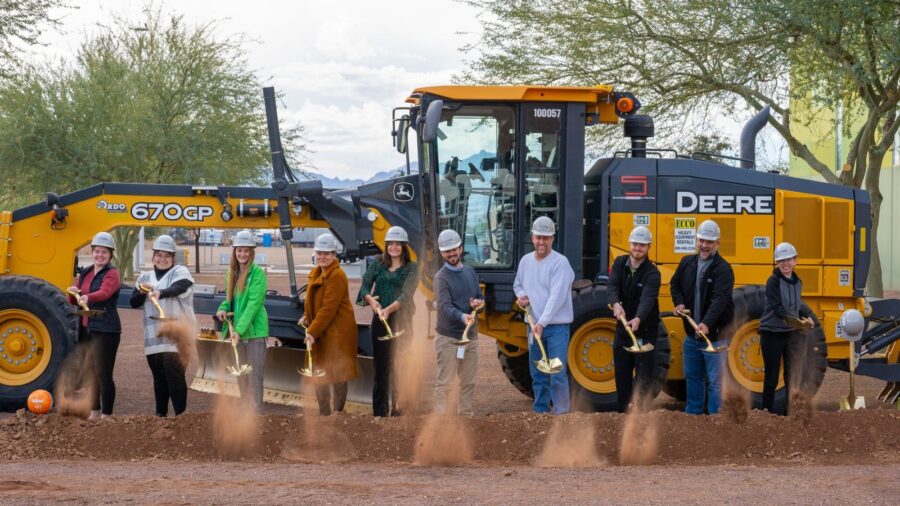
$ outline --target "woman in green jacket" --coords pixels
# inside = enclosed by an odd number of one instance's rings
[[[413,297],[418,281],[417,264],[410,259],[408,234],[402,227],[393,226],[385,234],[385,252],[368,265],[356,302],[361,305],[369,304],[374,313],[371,327],[373,340],[374,358],[373,414],[379,416],[398,416],[396,381],[391,380],[396,344],[391,340],[379,340],[388,333],[381,319],[386,320],[394,333],[411,332],[411,321],[414,310]],[[410,338],[404,334],[403,339]]]
[[[233,254],[226,278],[226,298],[219,307],[215,317],[224,322],[222,332],[223,338],[230,337],[232,343],[237,345],[252,369],[250,374],[237,377],[242,399],[251,398],[258,412],[262,409],[263,399],[263,371],[266,354],[266,340],[269,331],[265,300],[267,289],[267,280],[265,271],[254,263],[256,245],[253,237],[249,231],[241,231],[236,234],[233,240]],[[233,328],[225,321],[227,313],[232,313]]]

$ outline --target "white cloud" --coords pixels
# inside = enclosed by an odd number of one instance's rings
[[[310,157],[320,172],[333,177],[363,177],[374,172],[399,167],[406,160],[391,147],[391,113],[415,87],[447,83],[462,64],[458,49],[474,37],[459,32],[478,32],[477,10],[454,0],[394,0],[387,2],[335,0],[330,2],[267,0],[194,0],[163,5],[163,11],[181,13],[191,24],[215,21],[220,36],[246,35],[249,61],[261,77],[284,94],[284,105],[280,105],[279,117],[283,125],[302,123],[306,129],[310,147],[316,152]],[[85,33],[96,33],[98,23],[110,25],[113,13],[138,20],[146,0],[82,0],[77,10],[65,12],[63,34],[48,33],[44,39],[49,45],[36,51],[48,58],[72,58]]]

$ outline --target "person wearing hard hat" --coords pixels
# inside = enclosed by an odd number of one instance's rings
[[[478,356],[476,311],[484,305],[484,297],[481,291],[478,275],[472,268],[462,263],[462,239],[454,229],[442,230],[438,237],[438,247],[444,260],[444,265],[435,275],[433,281],[437,314],[435,344],[437,360],[437,371],[434,394],[434,411],[439,414],[447,414],[449,388],[454,376],[459,378],[459,389],[458,414],[465,416],[474,416],[473,403]],[[460,344],[467,327],[470,333],[466,336],[471,342]]]
[[[370,262],[364,275],[357,299],[357,304],[370,306],[374,312],[371,327],[374,365],[373,410],[374,416],[398,416],[396,382],[391,380],[395,347],[394,339],[388,340],[379,339],[387,335],[387,330],[382,320],[386,320],[393,333],[411,332],[414,309],[413,298],[418,282],[418,272],[416,263],[411,261],[408,243],[408,234],[402,227],[393,226],[385,233],[385,252]]]
[[[253,368],[249,374],[238,376],[238,384],[241,398],[252,402],[257,411],[261,411],[263,406],[263,383],[266,352],[266,339],[269,334],[268,314],[265,308],[265,301],[267,290],[267,279],[266,272],[254,262],[256,243],[252,233],[247,230],[236,233],[232,242],[233,250],[230,264],[226,274],[226,297],[220,305],[215,317],[223,322],[222,334],[223,340],[227,338],[243,352],[244,360]]]
[[[152,270],[140,273],[136,281],[129,304],[134,308],[143,308],[144,350],[153,378],[156,415],[160,417],[167,417],[170,399],[175,416],[179,415],[186,410],[187,389],[184,364],[178,354],[178,344],[171,339],[158,333],[160,322],[150,317],[159,315],[153,300],[157,301],[167,318],[178,318],[193,322],[194,318],[192,288],[194,281],[187,267],[176,264],[176,242],[170,235],[160,235],[153,242]]]
[[[78,270],[74,284],[67,291],[79,293],[78,297],[69,296],[71,303],[84,303],[92,310],[102,311],[98,315],[89,317],[85,316],[81,317],[78,332],[78,341],[83,353],[90,353],[93,358],[93,366],[97,381],[97,386],[90,417],[92,419],[110,416],[113,411],[116,393],[113,372],[121,335],[121,324],[117,309],[117,302],[120,289],[120,276],[118,271],[112,264],[116,246],[113,236],[106,232],[98,232],[91,241],[92,264]]]
[[[647,257],[653,240],[651,232],[646,226],[636,226],[629,235],[630,253],[616,258],[611,266],[607,288],[608,303],[612,305],[615,318],[624,317],[629,327],[642,344],[656,345],[660,322],[658,296],[661,283],[661,275],[658,269]],[[643,405],[653,380],[654,352],[637,354],[624,350],[633,344],[621,322],[617,326],[613,349],[616,388],[618,399],[618,411],[624,414],[632,400],[633,387],[636,382],[637,392],[633,400],[642,410],[647,407]]]
[[[814,327],[811,310],[802,303],[801,295],[803,286],[801,280],[794,270],[797,262],[798,251],[791,243],[783,242],[775,246],[774,257],[776,265],[766,284],[766,305],[759,322],[760,345],[764,366],[764,375],[762,399],[763,409],[775,413],[775,391],[778,385],[781,363],[783,359],[785,401],[783,414],[788,415],[791,385],[797,385],[803,376],[802,366],[807,342],[805,333],[800,332],[797,326],[807,329]]]
[[[570,409],[567,366],[569,336],[569,326],[573,319],[573,309],[571,291],[575,273],[566,257],[552,249],[557,227],[549,217],[541,216],[534,220],[531,231],[531,237],[535,250],[521,258],[519,263],[513,287],[519,306],[532,312],[535,327],[528,329],[529,361],[534,397],[533,410],[538,413],[552,412],[556,414],[566,414]],[[563,370],[553,375],[539,371],[534,363],[543,357],[534,336],[541,338],[549,358],[559,358],[563,364]]]
[[[316,267],[309,273],[303,319],[307,327],[305,339],[307,346],[313,345],[315,363],[327,373],[321,378],[309,378],[316,385],[315,390],[321,415],[344,411],[349,381],[357,376],[357,346],[358,336],[355,314],[350,301],[349,286],[346,274],[340,267],[337,255],[342,249],[342,245],[332,233],[323,233],[314,240],[314,250]]]
[[[699,253],[683,257],[670,281],[671,294],[676,315],[687,309],[698,325],[698,332],[703,332],[712,343],[725,338],[723,332],[732,321],[734,310],[732,295],[734,284],[734,275],[732,267],[718,252],[720,233],[719,225],[711,219],[700,223],[696,234]],[[721,403],[721,357],[716,353],[704,351],[706,344],[685,319],[686,337],[683,346],[683,364],[687,394],[686,412],[690,414],[703,414],[704,409],[710,414],[717,413]]]

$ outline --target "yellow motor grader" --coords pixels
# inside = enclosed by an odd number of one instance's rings
[[[773,247],[782,240],[794,243],[800,253],[797,271],[804,281],[804,299],[815,315],[804,387],[814,394],[828,365],[846,369],[851,347],[838,337],[841,312],[855,307],[867,315],[870,327],[856,349],[862,356],[855,372],[886,380],[885,399],[896,399],[900,377],[900,300],[865,300],[871,219],[868,193],[860,190],[755,170],[753,139],[766,120],[765,110],[746,126],[738,167],[646,147],[654,132],[651,118],[636,114],[641,105],[633,95],[606,87],[476,86],[441,86],[416,89],[394,113],[392,135],[399,153],[418,157],[418,171],[348,190],[325,190],[319,181],[299,181],[286,164],[280,142],[273,89],[264,89],[274,175],[270,188],[105,183],[61,196],[51,194],[41,203],[0,215],[0,406],[20,407],[32,390],[50,386],[75,342],[76,317],[63,292],[73,278],[73,258],[96,232],[123,226],[280,229],[287,251],[292,293],[267,296],[271,332],[284,346],[268,348],[265,383],[267,402],[296,403],[304,358],[303,331],[296,323],[302,313],[303,290],[296,287],[290,238],[297,227],[330,228],[345,245],[344,259],[357,260],[384,250],[384,234],[393,224],[405,227],[423,274],[420,289],[431,298],[431,276],[441,266],[435,238],[442,229],[453,228],[463,237],[464,261],[478,272],[486,293],[487,309],[479,318],[479,332],[496,339],[500,365],[513,385],[531,395],[525,328],[521,315],[514,311],[512,286],[518,260],[532,249],[528,226],[538,216],[550,216],[559,226],[554,248],[568,258],[577,276],[572,292],[575,314],[567,359],[575,406],[588,410],[614,410],[617,404],[611,347],[616,323],[606,301],[606,274],[614,257],[626,253],[628,232],[637,224],[649,227],[655,239],[649,256],[664,275],[660,299],[664,322],[656,347],[656,388],[682,399],[685,393],[680,351],[685,333],[680,319],[673,315],[668,283],[681,257],[694,251],[697,224],[711,217],[721,226],[720,252],[735,270],[735,322],[726,358],[729,374],[759,402],[763,373],[757,324],[765,301],[762,285],[771,271]],[[623,121],[632,148],[584,168],[586,127]],[[193,388],[208,390],[234,380],[217,369],[231,349],[203,334],[199,341],[201,362]],[[371,337],[367,325],[358,325],[358,346],[362,375],[351,384],[350,400],[366,402],[371,396]],[[194,294],[197,314],[213,314],[224,294]],[[126,307],[131,287],[123,287],[119,304]]]

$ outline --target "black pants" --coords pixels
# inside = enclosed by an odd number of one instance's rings
[[[798,332],[776,332],[760,331],[760,344],[764,365],[764,378],[762,400],[763,408],[769,412],[776,413],[774,399],[779,377],[780,363],[783,359],[784,368],[785,396],[785,412],[780,414],[788,415],[791,380],[799,378],[792,378],[792,370],[795,375],[802,367],[804,355],[804,335]]]
[[[633,392],[636,388],[638,396],[635,401],[644,399],[643,393],[647,392],[653,380],[653,372],[655,364],[655,352],[635,353],[624,350],[632,345],[632,341],[619,324],[614,342],[613,351],[616,390],[617,394],[618,412],[622,413],[626,412],[629,404],[632,400]],[[651,344],[656,345],[656,337],[643,339],[644,344]],[[641,405],[640,409],[645,410],[648,406]],[[656,329],[652,335],[657,336]]]
[[[373,317],[372,328],[374,371],[373,396],[373,416],[387,416],[397,411],[397,392],[396,385],[392,378],[394,359],[395,339],[386,341],[379,340],[378,338],[387,334],[385,326],[377,316]],[[402,330],[395,325],[396,320],[393,314],[388,319],[393,331],[397,332]]]
[[[83,328],[79,328],[79,345],[87,346],[93,363],[93,367],[97,382],[92,410],[100,410],[103,415],[112,415],[116,393],[116,389],[113,377],[113,373],[117,351],[120,341],[120,334],[94,331],[88,332]]]
[[[166,417],[168,413],[168,406],[170,398],[176,416],[184,412],[186,407],[187,393],[187,387],[185,377],[185,371],[177,352],[164,352],[147,355],[147,361],[153,376],[156,415],[160,417]]]
[[[315,387],[316,397],[318,402],[321,415],[325,416],[330,415],[332,411],[331,404],[331,392],[333,387],[334,393],[334,401],[333,410],[336,412],[343,412],[348,390],[348,384],[346,381],[337,383],[325,385],[318,385]]]

